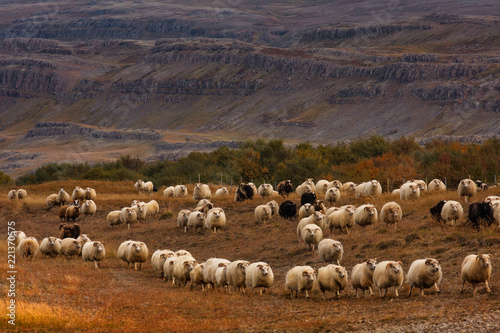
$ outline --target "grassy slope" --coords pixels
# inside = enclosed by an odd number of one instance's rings
[[[284,288],[284,275],[292,266],[308,264],[318,268],[317,254],[308,251],[304,243],[298,243],[296,224],[276,218],[266,226],[254,224],[253,207],[267,201],[259,198],[247,203],[235,203],[230,198],[213,201],[225,209],[229,227],[216,235],[206,230],[201,233],[190,231],[186,234],[176,227],[175,217],[181,208],[195,208],[193,199],[165,199],[158,193],[153,196],[161,205],[161,216],[127,230],[122,227],[109,228],[105,219],[108,212],[128,204],[132,199],[137,198],[130,183],[83,182],[78,185],[95,187],[98,193],[98,214],[92,219],[79,221],[83,231],[92,239],[104,241],[108,255],[99,272],[77,260],[37,258],[34,262],[17,259],[17,327],[31,331],[59,330],[68,331],[95,329],[113,331],[184,331],[247,330],[266,331],[271,329],[305,331],[335,327],[343,331],[385,329],[431,322],[459,322],[471,314],[480,313],[489,318],[500,305],[498,275],[494,267],[491,283],[492,293],[487,295],[481,286],[478,297],[472,297],[471,286],[467,286],[465,294],[460,295],[460,263],[467,254],[480,252],[498,254],[500,249],[498,230],[493,228],[476,232],[465,226],[453,229],[435,224],[429,217],[428,208],[443,199],[459,199],[455,192],[423,196],[418,202],[402,203],[404,219],[397,231],[379,224],[374,228],[355,228],[350,236],[335,233],[331,237],[342,241],[345,251],[343,262],[349,273],[354,265],[367,258],[402,260],[405,273],[412,261],[419,258],[434,257],[441,261],[444,273],[440,296],[431,289],[424,298],[416,297],[392,300],[392,290],[386,300],[377,297],[355,299],[351,287],[341,294],[342,299],[322,301],[319,291],[312,293],[312,299],[290,300]],[[142,271],[133,271],[116,257],[116,249],[121,242],[128,239],[144,241],[152,254],[157,248],[186,249],[200,262],[214,256],[235,260],[266,261],[273,267],[275,283],[270,293],[260,296],[251,292],[244,295],[226,294],[219,290],[206,292],[175,287],[160,280],[148,262]],[[71,190],[78,182],[52,183],[27,187],[30,195],[24,203],[11,204],[4,195],[0,200],[3,221],[14,220],[17,228],[38,239],[58,234],[59,221],[55,209],[47,212],[44,206],[45,197],[63,185]],[[372,202],[380,209],[385,202],[395,199],[386,194],[376,200],[348,198],[342,204]],[[500,195],[499,189],[494,189],[473,198],[478,201],[488,195]],[[406,295],[409,289],[405,282],[401,294]],[[1,271],[8,271],[5,261],[0,264]],[[1,242],[2,252],[6,252],[6,244]],[[1,330],[9,329],[2,320]],[[2,293],[7,290],[3,284]]]

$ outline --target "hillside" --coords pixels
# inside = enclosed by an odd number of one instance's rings
[[[193,149],[205,150],[210,141],[229,142],[259,137],[281,138],[290,143],[308,141],[326,144],[376,133],[388,138],[410,135],[420,138],[449,136],[467,141],[476,140],[500,134],[499,40],[500,20],[495,15],[496,2],[483,1],[471,7],[469,2],[429,1],[419,2],[418,8],[407,2],[391,7],[367,0],[354,14],[349,2],[314,1],[278,2],[196,2],[186,5],[182,2],[78,2],[36,3],[3,1],[0,30],[0,142],[2,171],[17,176],[49,161],[60,160],[99,161],[112,159],[123,152],[146,158],[175,159]],[[127,131],[156,132],[156,138],[128,134],[124,136],[86,134],[94,130],[109,133]],[[69,137],[57,130],[46,130],[51,126],[77,126],[78,130]],[[162,149],[166,144],[178,143],[177,150]]]
[[[135,332],[152,331],[206,332],[217,331],[253,332],[270,331],[285,332],[302,332],[335,330],[341,332],[416,332],[429,331],[454,332],[461,331],[494,332],[499,330],[499,288],[498,257],[500,249],[497,226],[474,231],[462,218],[456,228],[434,222],[427,210],[440,200],[460,200],[455,190],[439,194],[424,193],[417,201],[403,202],[387,193],[377,198],[358,198],[345,196],[339,204],[356,204],[373,203],[379,211],[385,202],[394,200],[401,204],[404,218],[397,228],[379,223],[373,227],[355,227],[349,236],[336,231],[326,236],[343,242],[344,249],[343,264],[349,273],[354,265],[368,258],[402,261],[405,275],[413,260],[432,257],[441,261],[443,272],[439,295],[432,287],[421,298],[414,289],[412,297],[407,298],[409,287],[406,281],[401,289],[399,298],[394,298],[392,289],[385,299],[381,299],[376,288],[372,297],[357,299],[351,286],[341,292],[339,301],[327,292],[327,301],[322,300],[320,290],[312,291],[310,299],[304,299],[304,293],[292,301],[284,286],[286,272],[295,265],[310,265],[316,269],[321,267],[316,253],[309,251],[304,243],[299,241],[296,232],[297,216],[292,222],[276,218],[266,225],[256,223],[253,214],[255,206],[269,201],[259,197],[244,203],[233,202],[232,196],[212,201],[224,209],[228,218],[227,228],[214,234],[206,229],[200,232],[190,230],[186,233],[176,226],[177,213],[182,209],[193,209],[197,202],[190,198],[164,198],[158,193],[151,196],[137,194],[130,182],[84,182],[66,181],[26,187],[30,196],[23,202],[8,202],[6,195],[0,196],[0,205],[4,221],[16,221],[15,227],[40,240],[51,235],[58,235],[60,222],[56,209],[46,210],[45,197],[63,186],[70,191],[77,185],[96,188],[98,212],[93,218],[81,218],[78,222],[91,239],[105,242],[107,256],[98,272],[88,263],[86,268],[81,259],[51,258],[37,258],[34,262],[17,258],[16,267],[17,328],[29,331],[84,331],[93,330],[115,332],[126,330]],[[129,239],[145,241],[151,253],[159,248],[186,249],[200,262],[214,256],[235,260],[264,261],[270,264],[276,277],[273,287],[261,297],[249,289],[246,294],[224,293],[220,288],[203,292],[199,288],[178,288],[161,280],[148,261],[142,271],[135,271],[115,256],[120,243]],[[472,253],[491,253],[493,269],[490,282],[491,294],[486,293],[483,285],[478,286],[478,296],[472,297],[472,288],[468,283],[461,295],[460,265],[464,257]],[[122,226],[110,227],[106,221],[107,212],[130,204],[133,199],[147,200],[154,199],[160,203],[160,215],[127,229]],[[500,195],[498,188],[479,193],[471,201],[479,201],[490,195]],[[5,321],[1,321],[0,328],[4,331],[12,331]],[[289,198],[298,204],[299,197],[294,194]],[[6,242],[1,242],[0,247],[6,253]],[[0,268],[7,272],[5,261]],[[9,188],[3,188],[1,192],[5,194]]]

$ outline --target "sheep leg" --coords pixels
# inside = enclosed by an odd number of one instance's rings
[[[290,293],[291,291],[291,299],[293,299],[293,291],[291,289]]]
[[[436,289],[437,293],[440,293],[440,291],[437,285],[437,282],[435,282],[434,285]]]
[[[463,280],[463,283],[461,288],[460,293],[463,293],[464,286],[465,284],[465,280]]]
[[[340,299],[340,293],[338,289],[336,292],[337,299]]]
[[[410,297],[412,292],[413,287],[411,284],[408,296],[408,299]]]
[[[420,287],[420,296],[424,296],[424,288],[422,287]]]
[[[261,288],[259,288],[259,294],[262,295],[263,293],[263,289]]]
[[[355,288],[356,298],[359,298],[358,292],[358,288]],[[363,291],[363,296],[365,296],[364,289]]]
[[[308,290],[305,290],[306,295],[305,298],[308,299],[309,297]]]
[[[477,284],[473,284],[473,296],[476,296],[477,292]]]
[[[397,287],[394,287],[395,293],[395,297],[398,297],[399,296],[398,292]]]
[[[325,294],[326,294],[324,290],[322,290],[323,296],[323,300],[326,301],[326,297]]]
[[[490,293],[491,291],[489,287],[488,281],[485,281],[485,284],[487,292]]]

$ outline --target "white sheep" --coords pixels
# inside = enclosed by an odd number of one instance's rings
[[[30,258],[32,261],[37,254],[38,254],[39,250],[39,246],[38,242],[35,237],[27,237],[20,241],[20,242],[17,248],[18,253],[24,258]]]
[[[176,259],[174,263],[172,275],[175,280],[176,285],[180,287],[185,286],[190,279],[190,273],[198,263],[191,255],[187,255],[185,256],[181,256]]]
[[[257,262],[249,265],[246,269],[246,286],[253,289],[258,287],[260,295],[264,293],[266,289],[271,287],[274,282],[274,275],[270,265],[264,262]]]
[[[500,201],[500,196],[489,196],[485,198],[484,201],[485,202],[489,202],[491,203],[495,201]]]
[[[136,211],[137,219],[139,221],[145,221],[148,215],[148,211],[146,203],[142,202],[139,202],[134,205],[130,206]]]
[[[408,297],[410,297],[413,287],[420,288],[420,296],[424,296],[424,288],[430,288],[433,286],[435,287],[437,292],[440,292],[438,285],[442,278],[442,271],[441,266],[438,260],[430,258],[425,259],[420,259],[413,261],[409,269],[408,274],[408,281],[410,285],[410,289]]]
[[[177,185],[174,187],[173,196],[179,198],[183,198],[187,197],[188,193],[187,187],[184,185]]]
[[[323,237],[323,233],[321,228],[315,224],[308,224],[302,228],[301,233],[301,237],[304,242],[309,245],[309,250],[310,250],[314,251],[316,246],[317,246],[322,239]]]
[[[168,258],[173,257],[176,255],[173,251],[166,249],[163,250],[158,250],[154,252],[151,258],[151,264],[154,270],[160,273],[160,277],[163,278],[163,267],[165,262]]]
[[[203,212],[199,212],[195,211],[196,212],[191,212],[188,217],[187,228],[186,230],[190,228],[195,228],[196,231],[200,230],[201,231],[205,225],[205,215]]]
[[[20,242],[27,237],[25,233],[23,231],[17,230],[10,233],[9,240],[9,242],[14,242],[16,248],[17,248]],[[12,239],[10,236],[14,237],[13,241]]]
[[[87,200],[96,200],[97,194],[95,190],[95,189],[88,187],[85,190],[84,199]]]
[[[81,252],[81,243],[76,240],[78,239],[72,238],[64,238],[63,240],[62,238],[60,253],[65,256],[68,260],[72,257],[77,256],[79,256]]]
[[[349,206],[342,209],[342,208],[331,213],[328,217],[328,226],[330,230],[331,235],[333,228],[338,229],[342,232],[349,234],[349,228],[352,228],[354,225],[354,208],[351,206]]]
[[[133,240],[129,240],[122,242],[119,246],[117,252],[117,258],[118,258],[126,262],[127,262],[127,267],[129,263],[128,263],[126,255],[128,245],[134,242]]]
[[[311,215],[305,218],[301,219],[298,225],[297,226],[297,234],[301,239],[302,237],[302,231],[305,226],[309,224],[314,224],[316,225],[323,230],[325,229],[324,215],[320,212],[314,211],[315,212]]]
[[[274,200],[270,201],[265,204],[267,205],[271,208],[272,216],[278,216],[279,212],[279,207],[278,203]]]
[[[188,224],[188,219],[191,212],[190,210],[184,209],[178,213],[177,222],[177,226],[183,228],[185,232],[187,232]]]
[[[463,197],[465,202],[466,202],[477,193],[477,186],[473,180],[469,179],[465,179],[461,180],[458,186],[458,193],[460,197]]]
[[[53,258],[60,254],[62,240],[58,238],[54,237],[45,237],[40,244],[39,250],[43,256],[49,256]]]
[[[316,188],[314,183],[314,179],[312,178],[308,178],[300,185],[306,185],[311,187],[312,191],[312,192],[316,192]]]
[[[182,250],[178,250],[174,252],[175,256],[179,257],[182,256],[192,256],[192,255],[189,251],[181,249]]]
[[[461,268],[461,278],[463,282],[460,292],[461,294],[464,288],[465,282],[471,283],[473,287],[473,294],[475,297],[476,293],[477,284],[484,282],[486,287],[486,290],[489,294],[491,291],[488,282],[491,276],[491,272],[492,268],[490,254],[481,254],[477,255],[471,254],[466,257],[463,262]]]
[[[205,264],[206,263],[203,263],[196,265],[190,273],[191,288],[192,287],[193,288],[199,285],[201,285],[202,289],[202,291],[205,291],[205,287],[207,283],[204,278],[203,275],[203,268]]]
[[[400,197],[400,194],[401,190],[399,189],[394,189],[391,193],[391,195]]]
[[[351,285],[355,290],[357,299],[358,297],[358,289],[361,289],[363,292],[364,297],[365,295],[365,290],[369,290],[371,297],[373,294],[372,288],[373,286],[373,277],[374,271],[377,265],[376,259],[369,259],[364,262],[356,265],[352,268],[351,279]]]
[[[340,190],[342,190],[343,186],[343,184],[338,180],[335,180],[331,181],[328,187],[329,188],[336,188]]]
[[[229,193],[228,189],[226,187],[222,187],[222,188],[217,189],[215,193],[215,197],[219,198],[223,198],[228,197]]]
[[[317,193],[325,194],[326,192],[330,187],[330,182],[326,180],[322,179],[318,181],[315,186],[316,186],[316,189]]]
[[[76,186],[72,193],[71,198],[72,201],[78,200],[82,200],[83,202],[85,195],[85,190],[80,187],[81,186]]]
[[[428,185],[428,191],[446,191],[446,185],[439,179],[433,179]]]
[[[209,201],[211,200],[205,199],[201,199],[197,204],[197,208],[200,208],[205,206],[208,205],[213,204]]]
[[[356,224],[363,227],[370,225],[374,226],[376,223],[378,219],[378,214],[377,210],[375,206],[370,204],[360,205],[355,211],[354,218]]]
[[[140,179],[134,184],[134,188],[135,187],[139,194],[144,190],[145,190],[145,186],[143,180],[140,180]]]
[[[259,186],[258,191],[257,191],[260,196],[264,197],[268,196],[272,196],[274,192],[273,186],[270,184],[263,184]]]
[[[343,247],[341,242],[331,239],[324,239],[319,242],[318,247],[318,252],[319,260],[326,263],[332,263],[336,262],[339,266],[343,256]]]
[[[203,276],[207,283],[211,285],[212,287],[213,288],[217,282],[216,279],[216,272],[219,267],[226,266],[230,264],[231,263],[230,261],[226,259],[216,258],[209,258],[205,263],[205,265],[203,269]]]
[[[348,283],[348,276],[347,272],[345,268],[337,265],[330,264],[325,267],[319,268],[317,278],[319,287],[323,294],[323,299],[326,300],[326,291],[330,291],[334,292],[337,298],[340,299],[340,291],[344,290]]]
[[[150,194],[152,193],[154,189],[154,184],[150,181],[148,181],[143,183],[143,191],[148,192],[146,193]]]
[[[89,199],[90,200],[86,200],[82,205],[81,211],[84,215],[86,217],[91,217],[96,213],[97,209],[97,207],[94,201]]]
[[[137,222],[137,214],[134,208],[128,207],[123,207],[120,213],[119,219],[120,217],[120,223],[125,223],[127,227],[127,229],[129,229],[131,224]]]
[[[225,264],[220,264],[216,271],[216,275],[215,273],[216,279],[216,284],[225,290],[224,291],[224,292],[228,292],[227,273],[227,265]]]
[[[79,242],[83,250],[83,246],[88,242],[91,242],[91,240],[88,236],[87,234],[81,234],[75,239]],[[81,251],[80,254],[81,256]]]
[[[61,188],[57,196],[57,202],[61,204],[61,206],[65,204],[70,202],[70,195],[63,189],[65,188]]]
[[[140,270],[142,267],[142,263],[147,261],[148,257],[148,249],[145,243],[141,242],[132,242],[127,244],[126,251],[126,258],[128,263],[133,263],[135,270]]]
[[[300,207],[299,210],[299,221],[303,219],[304,218],[311,216],[315,211],[315,209],[313,205],[309,203],[306,203]]]
[[[328,189],[327,190],[325,194],[325,201],[329,202],[331,204],[329,205],[333,205],[337,202],[340,201],[341,197],[342,197],[341,192],[338,188],[334,187]]]
[[[17,192],[18,199],[22,199],[26,198],[28,194],[26,190],[24,189],[18,189]]]
[[[347,182],[343,184],[341,190],[346,193],[355,193],[357,186],[355,183],[351,182]]]
[[[447,223],[451,221],[451,223],[453,227],[456,225],[456,221],[463,217],[463,209],[462,205],[458,202],[453,200],[448,200],[443,206],[441,212],[441,217],[445,223]]]
[[[396,229],[397,225],[397,223],[401,221],[402,217],[402,210],[400,206],[400,205],[395,202],[387,202],[389,203],[384,204],[380,212],[380,220],[388,226],[390,224],[394,224],[394,228]]]
[[[302,195],[306,193],[310,193],[314,192],[313,188],[309,185],[305,184],[302,184],[298,186],[297,185],[296,192],[300,198]]]
[[[399,296],[397,289],[401,287],[403,283],[404,277],[402,265],[401,261],[381,261],[376,267],[374,271],[373,278],[374,283],[379,289],[380,297],[385,297],[390,287],[394,287],[395,297]]]
[[[178,257],[177,256],[173,256],[173,257],[166,258],[163,268],[163,280],[164,278],[167,282],[171,281],[173,285],[174,283],[175,285],[175,279],[173,276],[173,269],[175,262],[176,261]]]
[[[83,245],[82,252],[82,259],[84,260],[85,266],[87,261],[94,262],[96,270],[100,267],[101,261],[105,258],[106,254],[104,245],[99,241],[90,241],[92,242],[88,242]]]
[[[174,187],[172,186],[170,186],[166,188],[163,192],[163,196],[167,198],[169,197],[173,197],[174,195]]]
[[[257,223],[262,223],[266,224],[271,218],[272,217],[272,213],[271,208],[267,205],[260,205],[255,208],[254,215],[256,219]]]
[[[8,192],[8,199],[11,200],[17,200],[18,198],[18,194],[17,190],[13,189]]]
[[[121,222],[120,218],[121,210],[114,210],[116,211],[111,211],[107,216],[107,222],[112,226],[120,224]]]
[[[380,184],[377,180],[371,180],[371,181],[364,183],[362,190],[362,194],[361,195],[368,196],[379,196],[382,192],[382,188]],[[359,196],[361,196],[360,195],[356,195]],[[357,192],[357,187],[356,190]]]
[[[216,207],[209,210],[206,217],[205,226],[209,229],[213,230],[214,233],[216,233],[218,229],[225,228],[226,224],[226,216],[224,210],[221,208]]]
[[[237,260],[230,263],[227,267],[226,276],[227,280],[227,284],[232,287],[236,291],[241,292],[245,292],[246,282],[246,270],[250,264],[250,262],[243,260]]]
[[[49,209],[55,206],[59,205],[59,204],[58,200],[57,202],[58,194],[50,194],[46,199],[46,204],[48,208]]]
[[[147,211],[147,215],[150,216],[156,216],[160,211],[159,205],[157,201],[156,200],[152,200],[146,203]]]
[[[193,190],[193,199],[195,200],[206,199],[210,200],[211,198],[211,191],[208,185],[206,184],[196,183]]]
[[[419,198],[420,194],[420,189],[418,184],[411,182],[407,182],[401,186],[400,191],[400,199],[403,200],[414,200]]]
[[[417,184],[418,188],[419,188],[420,192],[424,192],[428,190],[428,188],[426,182],[423,180],[419,180],[411,179],[413,180],[409,180],[405,183],[413,183]]]
[[[286,275],[286,279],[285,284],[287,289],[290,290],[291,296],[292,299],[294,290],[297,299],[298,297],[298,293],[305,290],[305,298],[309,298],[308,291],[312,289],[315,283],[317,276],[317,272],[312,267],[308,266],[296,266],[289,270]]]

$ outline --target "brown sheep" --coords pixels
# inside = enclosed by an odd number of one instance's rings
[[[81,232],[80,226],[77,224],[70,224],[62,223],[64,224],[60,224],[59,228],[60,232],[60,239],[69,238],[75,238],[75,239],[79,237]]]

